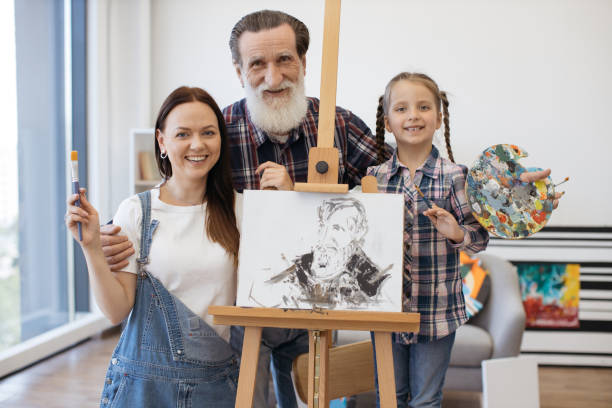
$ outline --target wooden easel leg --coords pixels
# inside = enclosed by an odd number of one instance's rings
[[[375,332],[376,359],[377,363],[378,382],[380,399],[380,404],[382,408],[397,408],[396,391],[394,372],[394,367],[392,355],[391,333],[385,332]]]
[[[314,399],[315,393],[315,375],[316,369],[315,360],[316,348],[318,340],[317,339],[319,332],[312,330],[308,330],[309,340],[308,368],[308,397],[307,402],[309,408],[313,408],[315,403]]]
[[[320,372],[321,376],[320,380],[319,399],[319,408],[329,408],[329,351],[332,341],[332,330],[321,331],[320,358]]]
[[[332,340],[332,332],[328,330],[323,331],[315,330],[309,330],[309,349],[308,372],[308,408],[329,408],[329,350]]]
[[[239,377],[235,408],[239,408],[252,407],[254,388],[256,377],[262,331],[262,327],[245,327],[245,331],[243,343]]]

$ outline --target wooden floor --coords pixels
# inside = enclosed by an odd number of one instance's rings
[[[99,397],[110,355],[118,340],[118,334],[116,330],[104,333],[33,366],[0,380],[0,408],[41,408],[94,407],[99,405]],[[539,367],[540,408],[612,408],[612,368]],[[480,408],[481,393],[461,392],[447,392],[444,397],[443,408]]]

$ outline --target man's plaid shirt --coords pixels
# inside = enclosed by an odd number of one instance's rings
[[[433,146],[430,155],[423,165],[415,171],[414,180],[411,180],[409,169],[399,162],[396,151],[386,163],[368,169],[368,173],[377,177],[379,190],[388,193],[400,193],[404,195],[405,205],[403,304],[403,312],[420,312],[420,330],[418,334],[410,333],[394,333],[394,341],[406,344],[426,342],[441,338],[452,333],[467,320],[459,270],[459,250],[478,252],[485,249],[489,240],[488,232],[474,218],[469,208],[464,187],[468,168],[440,157],[438,150]],[[437,231],[429,219],[421,214],[428,208],[423,198],[418,195],[413,185],[417,185],[429,200],[454,215],[459,225],[465,231],[463,243],[454,244]]]
[[[317,146],[317,133],[319,100],[315,98],[308,98],[308,107],[306,117],[296,129],[292,130],[286,143],[276,143],[271,141],[264,132],[257,128],[251,121],[246,105],[246,98],[226,107],[223,111],[228,133],[233,183],[236,190],[241,192],[245,189],[260,189],[260,177],[255,172],[258,166],[268,160],[285,166],[293,182],[307,182],[309,148]],[[348,111],[338,107],[336,109],[334,146],[339,149],[339,183],[349,184],[349,188],[359,184],[368,167],[376,164],[377,153],[375,140],[369,129],[362,120]],[[387,159],[391,154],[391,149],[386,145]]]

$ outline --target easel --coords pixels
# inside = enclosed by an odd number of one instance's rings
[[[236,403],[236,408],[250,408],[252,405],[262,331],[264,327],[309,329],[308,386],[308,408],[329,408],[329,349],[331,345],[332,330],[354,330],[371,331],[375,333],[378,376],[381,406],[385,408],[396,408],[395,386],[391,345],[391,332],[418,332],[420,317],[419,313],[405,313],[321,310],[300,310],[265,308],[245,308],[230,306],[211,306],[208,310],[215,324],[245,326],[245,330]],[[326,0],[322,62],[321,96],[320,100],[317,147],[310,149],[307,183],[296,183],[293,190],[303,192],[348,193],[348,185],[338,183],[338,150],[333,147],[334,137],[340,14],[340,0]],[[362,192],[377,193],[376,179],[370,176],[362,178]]]

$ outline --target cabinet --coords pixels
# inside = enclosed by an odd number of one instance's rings
[[[159,173],[155,159],[154,138],[154,129],[132,129],[130,132],[129,173],[130,193],[135,194],[152,188],[161,182],[161,177]]]

